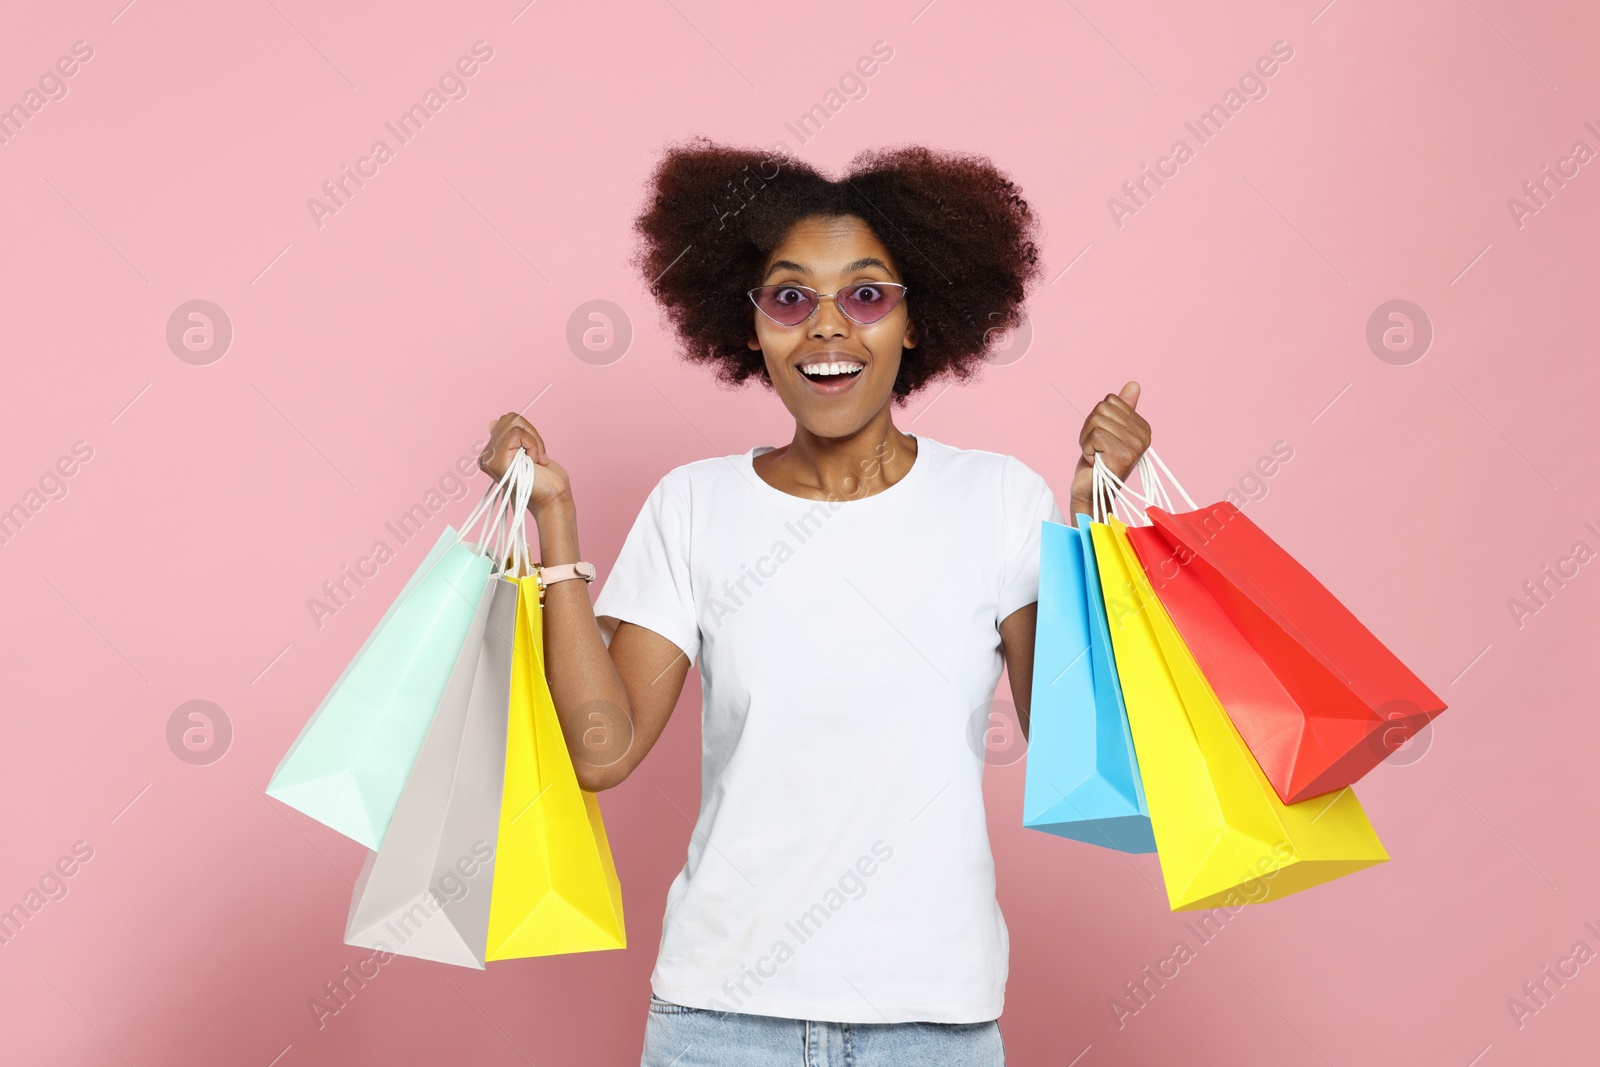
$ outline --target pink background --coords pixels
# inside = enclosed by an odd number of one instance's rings
[[[1556,1064],[1591,1060],[1600,964],[1585,966],[1519,1027],[1506,1002],[1600,927],[1594,644],[1600,613],[1600,564],[1587,564],[1519,627],[1507,600],[1583,542],[1600,549],[1594,320],[1600,163],[1589,163],[1520,227],[1506,202],[1580,140],[1600,150],[1600,17],[1591,5],[1460,2],[997,5],[955,0],[760,6],[707,0],[350,5],[100,0],[13,12],[0,39],[0,105],[18,101],[80,39],[94,54],[1,148],[0,509],[19,503],[79,440],[93,453],[0,549],[5,661],[0,908],[16,903],[80,840],[94,855],[0,952],[0,1004],[7,1062],[85,1064],[636,1063],[665,889],[683,860],[698,789],[697,683],[641,771],[602,800],[626,894],[629,950],[497,964],[483,974],[398,958],[319,1029],[306,1002],[366,951],[341,944],[361,848],[260,793],[278,759],[443,525],[471,507],[462,493],[349,604],[317,628],[306,602],[428,492],[502,411],[525,408],[576,482],[586,555],[605,569],[649,487],[674,464],[787,440],[793,424],[770,395],[728,392],[679,362],[627,260],[642,181],[665,142],[692,133],[788,149],[831,168],[866,146],[911,140],[987,153],[1019,180],[1044,222],[1046,276],[1030,303],[1032,344],[975,385],[919,395],[898,425],[950,443],[1016,454],[1066,492],[1081,413],[1129,378],[1140,379],[1159,450],[1197,496],[1220,498],[1281,440],[1295,453],[1246,508],[1449,701],[1426,752],[1377,769],[1359,792],[1394,861],[1279,903],[1246,910],[1119,1030],[1107,1002],[1186,933],[1160,893],[1159,866],[1021,829],[1022,762],[989,768],[990,824],[1014,953],[1003,1030],[1012,1064]],[[494,53],[428,125],[319,229],[305,205],[479,39]],[[1379,360],[1364,338],[1371,312],[1393,298],[1416,302],[1434,324],[1432,349],[1406,366]],[[168,748],[167,719],[190,699],[220,705],[234,732],[224,759],[191,766]],[[194,298],[220,305],[235,335],[221,360],[194,366],[167,346],[168,317]],[[621,359],[580,360],[565,340],[573,310],[598,298],[624,308],[635,335]],[[1294,52],[1214,141],[1201,146],[1184,130],[1278,40]],[[894,57],[805,145],[787,128],[881,39]],[[1196,156],[1119,228],[1106,201],[1182,136]]]

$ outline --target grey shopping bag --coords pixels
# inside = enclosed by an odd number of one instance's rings
[[[380,849],[369,854],[354,891],[345,936],[346,943],[434,961],[483,969],[485,960],[494,857],[500,814],[518,592],[518,584],[497,575],[488,580],[467,638]]]

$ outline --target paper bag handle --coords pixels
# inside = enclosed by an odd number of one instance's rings
[[[1135,465],[1143,492],[1136,492],[1109,470],[1098,451],[1094,457],[1093,520],[1104,523],[1106,514],[1116,514],[1126,525],[1148,525],[1150,521],[1143,511],[1145,507],[1155,506],[1171,512],[1175,509],[1161,476],[1175,488],[1190,510],[1197,510],[1198,506],[1153,449],[1146,449]],[[1132,516],[1132,520],[1124,516],[1118,505]],[[1138,507],[1129,501],[1138,501]]]
[[[458,544],[467,542],[474,530],[481,524],[482,530],[476,541],[475,553],[493,558],[495,572],[502,572],[506,565],[506,541],[515,528],[508,509],[520,502],[524,511],[532,488],[532,461],[523,449],[519,449],[501,478],[485,492],[484,496],[462,524],[457,540]]]
[[[514,515],[507,530],[505,540],[499,544],[499,557],[502,561],[510,554],[510,572],[513,577],[522,577],[532,572],[531,556],[526,534],[526,521],[529,503],[537,478],[537,465],[527,456],[525,451],[520,450],[513,467],[516,477],[512,492]]]

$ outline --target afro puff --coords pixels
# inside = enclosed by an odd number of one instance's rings
[[[1035,216],[1016,185],[984,157],[909,145],[863,151],[837,181],[789,155],[721,145],[698,138],[668,149],[649,182],[647,204],[634,224],[642,245],[634,261],[683,344],[685,359],[714,366],[719,380],[734,386],[756,376],[770,384],[762,353],[746,346],[755,310],[745,293],[758,283],[766,259],[797,221],[812,216],[857,216],[866,222],[891,254],[908,290],[907,306],[918,333],[918,347],[904,350],[893,394],[899,404],[937,378],[969,379],[980,368],[990,343],[1021,322],[1024,293],[1040,271]]]

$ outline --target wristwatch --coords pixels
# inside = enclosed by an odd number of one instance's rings
[[[593,581],[596,576],[596,568],[589,562],[576,562],[576,563],[548,566],[536,563],[533,568],[539,587],[541,604],[543,601],[544,591],[551,585],[561,581],[581,578],[587,583]]]

